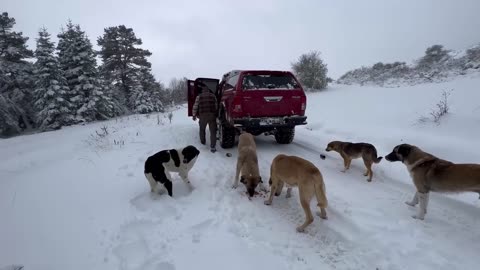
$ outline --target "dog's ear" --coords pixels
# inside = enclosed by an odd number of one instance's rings
[[[245,178],[243,175],[240,177],[240,182],[244,184],[246,183]]]
[[[411,152],[411,148],[410,146],[406,144],[403,144],[398,147],[397,152],[399,154],[403,157],[407,157],[410,153]]]

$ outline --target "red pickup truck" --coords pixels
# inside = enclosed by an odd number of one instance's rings
[[[305,112],[306,108],[306,96],[302,86],[292,73],[288,71],[260,70],[235,70],[224,74],[221,80],[209,78],[198,78],[194,80],[188,80],[188,115],[192,117],[192,107],[198,92],[197,84],[201,82],[206,85],[216,96],[219,103],[217,117],[220,144],[222,148],[232,148],[235,143],[235,136],[244,130],[256,136],[262,134],[273,135],[278,143],[287,144],[292,142],[295,134],[295,126],[307,124]]]

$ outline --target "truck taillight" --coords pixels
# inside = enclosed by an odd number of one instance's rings
[[[301,109],[303,112],[306,108],[306,103],[304,102],[303,101],[301,105]]]

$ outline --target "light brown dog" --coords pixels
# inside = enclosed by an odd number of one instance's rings
[[[239,135],[238,151],[238,155],[236,168],[236,172],[234,181],[233,188],[237,188],[239,180],[246,187],[249,198],[254,196],[256,187],[263,182],[259,173],[258,160],[256,149],[256,145],[252,134],[245,132]]]
[[[480,164],[455,163],[442,159],[423,151],[419,148],[413,145],[407,144],[401,144],[394,147],[393,151],[384,158],[391,162],[400,161],[405,164],[410,174],[417,191],[410,202],[405,202],[407,205],[414,206],[420,203],[419,211],[411,217],[423,220],[426,215],[430,191],[437,192],[453,193],[462,192],[475,192],[480,193]]]
[[[352,159],[362,158],[364,162],[365,166],[367,170],[364,174],[364,176],[368,176],[367,181],[371,183],[373,175],[372,166],[373,163],[377,164],[381,161],[382,157],[377,157],[377,153],[376,149],[372,144],[366,143],[357,143],[337,141],[333,141],[327,144],[326,150],[327,152],[331,151],[335,151],[339,153],[342,157],[344,161],[344,170],[341,172],[346,172],[350,167]]]
[[[272,205],[273,195],[280,196],[285,182],[287,189],[286,198],[291,197],[291,193],[292,187],[298,187],[299,192],[300,202],[305,213],[306,219],[304,223],[295,229],[299,232],[303,232],[307,226],[311,224],[314,219],[310,207],[310,201],[315,194],[317,200],[317,204],[320,209],[320,217],[327,220],[326,206],[327,208],[328,202],[326,196],[326,191],[321,172],[316,166],[307,160],[296,156],[290,156],[279,154],[273,160],[271,166],[271,172],[269,183],[271,187],[269,198],[264,203],[267,205]]]

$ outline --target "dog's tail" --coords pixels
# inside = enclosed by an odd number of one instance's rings
[[[316,173],[314,177],[314,183],[315,193],[317,201],[317,205],[321,208],[327,208],[328,204],[328,201],[326,195],[326,190],[325,185],[323,181],[322,177],[320,173]]]
[[[382,156],[378,156],[377,153],[377,149],[376,151],[375,147],[371,146],[373,147],[373,162],[377,164],[381,162],[379,161],[381,161],[383,157]]]

